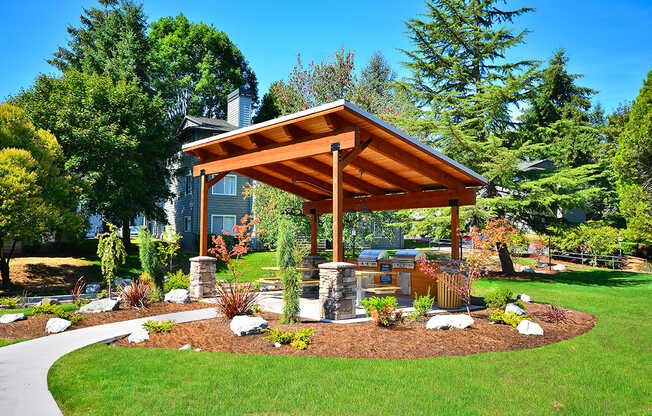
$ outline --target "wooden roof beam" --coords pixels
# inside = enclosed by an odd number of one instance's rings
[[[273,165],[267,165],[259,168],[274,176],[279,175],[289,182],[302,184],[311,188],[312,189],[321,191],[327,193],[329,196],[332,195],[332,184],[313,177],[302,172],[282,164],[275,164]],[[345,195],[349,197],[353,197],[354,193],[345,191]]]
[[[365,207],[372,211],[382,211],[404,209],[426,208],[439,207],[445,207],[450,205],[451,200],[457,200],[458,205],[475,205],[476,193],[475,189],[465,189],[458,190],[425,191],[412,193],[381,195],[372,195],[367,197],[345,198],[343,202],[343,210],[353,209],[354,210],[360,210]],[[316,214],[323,214],[332,212],[332,200],[328,200],[304,202],[302,210],[305,215],[309,214],[314,209]]]
[[[308,190],[294,184],[288,183],[259,170],[258,168],[246,168],[236,171],[240,174],[255,180],[285,191],[310,201],[316,201],[325,199],[328,196],[317,192]]]
[[[366,194],[381,194],[385,192],[382,188],[365,181],[353,175],[347,173],[343,173],[343,183],[361,191]],[[302,169],[311,170],[329,178],[332,177],[332,167],[315,159],[310,159],[306,160],[293,160],[292,163],[301,166]]]
[[[384,141],[376,140],[369,145],[376,151],[386,157],[407,167],[406,168],[414,170],[440,184],[450,189],[461,189],[466,186],[459,180],[441,170],[434,167],[428,163],[403,150],[388,142]]]
[[[296,140],[303,137],[311,135],[311,133],[293,124],[289,124],[282,126],[283,131],[286,137],[290,140]]]
[[[394,186],[398,189],[408,192],[417,192],[422,190],[422,187],[418,184],[400,176],[373,163],[361,157],[358,157],[350,162],[350,166],[357,168]]]
[[[314,135],[303,138],[290,143],[278,143],[260,148],[254,151],[248,151],[228,157],[207,161],[202,160],[194,165],[193,170],[194,176],[199,176],[202,169],[209,174],[243,169],[267,164],[308,157],[331,152],[331,145],[338,142],[340,149],[351,149],[359,145],[359,129],[346,129],[339,132]]]

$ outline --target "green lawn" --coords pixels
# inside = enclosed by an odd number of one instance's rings
[[[24,316],[29,316],[33,315],[33,309],[29,308],[19,308],[17,309],[0,309],[0,316],[7,314],[23,313],[26,315]],[[71,304],[65,304],[60,306],[66,311],[71,311],[77,309],[75,305]]]
[[[27,339],[10,339],[0,338],[0,347],[3,347],[9,345],[15,344],[20,342],[27,341]]]
[[[96,345],[71,353],[55,363],[49,375],[49,388],[66,415],[165,415],[243,414],[294,415],[433,415],[536,415],[559,414],[588,415],[619,414],[643,415],[652,413],[652,322],[650,310],[652,295],[652,275],[620,272],[565,272],[551,277],[557,282],[487,280],[480,282],[479,293],[496,286],[508,286],[518,293],[525,292],[537,299],[592,313],[600,317],[597,326],[587,334],[571,340],[531,350],[418,360],[393,361],[228,354],[116,347]]]
[[[248,254],[243,257],[244,261],[241,265],[240,269],[241,275],[240,281],[254,281],[264,277],[271,272],[261,270],[261,267],[267,267],[276,266],[276,261],[275,252],[254,252]],[[225,263],[218,261],[217,274],[216,272],[217,279],[227,279],[231,277],[230,273],[227,268]]]

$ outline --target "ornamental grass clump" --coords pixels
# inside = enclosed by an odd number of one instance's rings
[[[121,293],[121,299],[130,307],[137,309],[144,309],[148,307],[151,301],[150,297],[152,289],[150,284],[146,282],[137,281],[123,287]]]
[[[379,326],[390,327],[402,321],[402,312],[397,310],[398,302],[396,298],[390,296],[380,297],[373,296],[362,300],[361,305],[365,308],[367,316],[371,316]]]
[[[224,282],[220,282],[216,289],[216,308],[226,319],[231,319],[235,316],[247,314],[256,301],[258,296],[252,283],[238,283],[241,274],[239,267],[244,261],[243,257],[249,250],[253,229],[259,220],[246,215],[241,220],[241,224],[234,225],[231,232],[223,230],[224,234],[232,233],[235,242],[229,249],[222,235],[213,236],[214,247],[207,251],[227,264],[231,277]]]

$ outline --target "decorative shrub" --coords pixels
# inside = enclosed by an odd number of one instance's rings
[[[267,329],[262,329],[261,332],[266,332],[270,335],[263,336],[262,339],[264,341],[272,344],[277,343],[284,345],[285,344],[289,344],[292,340],[293,336],[291,331],[281,331],[279,326],[273,330]]]
[[[130,307],[137,309],[143,309],[148,307],[150,303],[151,288],[150,284],[140,281],[138,282],[134,282],[122,288],[121,295],[122,300]]]
[[[360,302],[365,309],[367,316],[371,316],[379,326],[389,327],[401,321],[402,315],[402,311],[396,311],[398,304],[398,302],[396,298],[388,296],[384,297],[373,297],[364,299]]]
[[[526,304],[520,299],[518,299],[513,302],[513,303],[520,307],[520,308],[524,310],[526,309]]]
[[[568,314],[566,309],[552,305],[548,305],[546,311],[542,312],[541,315],[544,320],[555,323],[565,322],[569,320]]]
[[[175,324],[175,320],[163,320],[161,321],[149,320],[141,325],[150,333],[161,333],[165,332],[166,333],[171,331]]]
[[[281,283],[283,294],[283,307],[280,322],[283,324],[292,324],[297,322],[300,309],[300,298],[301,290],[299,284],[300,274],[292,269],[283,269],[280,273]]]
[[[97,295],[97,299],[102,299],[107,298],[108,294],[107,290],[106,289],[102,289]]]
[[[86,319],[84,315],[77,313],[71,313],[65,310],[59,305],[52,305],[40,305],[32,307],[32,312],[34,316],[43,315],[54,315],[62,319],[69,320],[73,324],[75,324],[84,319]]]
[[[496,323],[512,325],[513,327],[517,327],[520,322],[524,320],[531,320],[531,318],[526,315],[518,315],[513,312],[504,313],[501,309],[495,309],[490,316],[490,320]]]
[[[83,293],[86,286],[84,279],[82,275],[76,282],[71,292],[73,299],[73,301],[75,301],[79,298],[80,298]]]
[[[20,302],[21,298],[19,297],[3,297],[1,298],[0,299],[0,306],[11,309],[15,308],[18,303]]]
[[[178,234],[171,230],[168,230],[163,233],[161,241],[157,246],[159,257],[163,265],[170,271],[172,271],[173,263],[174,259],[177,255],[181,247],[180,242],[182,236]]]
[[[145,227],[141,227],[141,231],[138,237],[139,243],[139,256],[142,268],[152,279],[155,287],[160,290],[163,290],[163,285],[164,271],[163,266],[160,260],[157,248],[157,243],[151,236],[149,230]]]
[[[219,285],[217,288],[217,300],[216,307],[219,313],[220,313],[228,319],[232,319],[234,316],[247,314],[252,306],[254,305],[257,299],[257,294],[254,289],[252,284],[248,283],[240,285],[234,283],[227,285]]]
[[[294,338],[291,343],[291,347],[292,346],[300,350],[306,349],[308,345],[312,343],[312,337],[315,332],[315,328],[309,327],[311,328],[299,329],[295,330]]]
[[[504,308],[508,302],[509,303],[515,299],[515,295],[510,289],[506,288],[499,288],[488,291],[485,295],[484,300],[488,308]]]
[[[429,287],[426,296],[415,296],[413,304],[415,310],[412,317],[416,320],[418,317],[425,316],[432,308],[435,302],[435,298],[430,296],[430,289]]]
[[[190,275],[185,273],[181,270],[178,270],[176,273],[168,275],[168,279],[164,282],[164,292],[166,293],[174,289],[188,289],[189,285]]]

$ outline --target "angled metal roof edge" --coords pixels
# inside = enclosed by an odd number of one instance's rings
[[[319,112],[342,106],[351,110],[393,132],[402,138],[407,140],[416,145],[427,152],[449,164],[461,170],[486,184],[488,180],[479,174],[437,151],[382,120],[351,103],[343,99],[295,113],[227,132],[185,144],[181,147],[184,149],[207,143],[224,138],[269,126]]]

